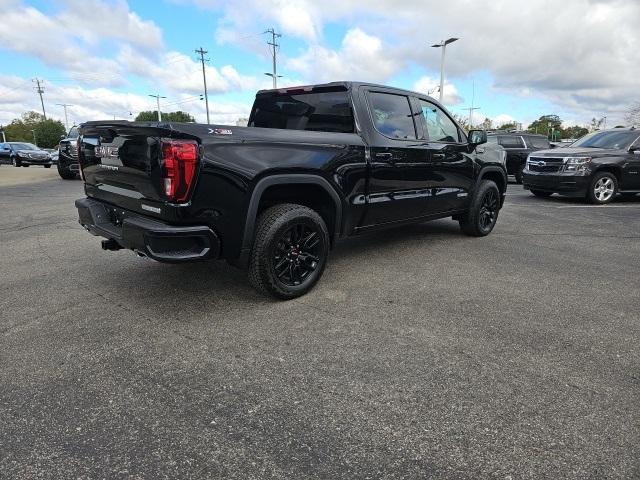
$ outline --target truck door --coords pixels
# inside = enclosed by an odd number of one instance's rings
[[[422,145],[425,141],[418,138],[416,126],[416,116],[420,113],[412,111],[408,96],[379,89],[368,89],[362,93],[362,99],[368,106],[368,112],[373,128],[369,130],[370,162],[370,173],[367,197],[367,211],[362,222],[362,227],[372,226],[420,217],[424,214],[424,203],[428,194],[425,179],[417,177],[413,171],[416,165],[424,164],[427,160]]]
[[[626,156],[625,162],[623,166],[621,184],[620,188],[624,190],[640,190],[640,150],[633,150],[636,149],[640,149],[640,138],[638,138],[629,151]]]
[[[423,146],[428,160],[424,166],[425,171],[421,176],[426,187],[430,193],[423,205],[424,209],[423,215],[428,215],[464,209],[469,201],[470,191],[474,182],[474,166],[473,157],[468,150],[468,143],[465,135],[445,110],[438,105],[426,99],[415,98],[415,103],[425,134],[426,141]]]

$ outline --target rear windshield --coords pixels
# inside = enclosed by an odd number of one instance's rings
[[[573,143],[570,147],[592,148],[615,149],[626,149],[630,147],[636,139],[640,136],[640,132],[636,131],[605,131],[603,132],[596,132],[585,136]]]
[[[248,126],[253,127],[346,133],[355,133],[353,114],[349,100],[349,95],[347,91],[327,91],[295,94],[286,93],[277,95],[267,94],[257,96],[253,108]]]

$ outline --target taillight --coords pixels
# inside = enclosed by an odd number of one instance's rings
[[[80,152],[82,144],[82,140],[80,136],[76,141],[76,156],[77,158],[80,177],[83,181],[85,180],[80,157]],[[71,147],[72,143],[70,141],[69,146]]]
[[[183,202],[188,199],[190,192],[195,181],[197,162],[198,145],[196,141],[190,140],[183,140],[163,139],[161,144],[162,146],[162,172],[164,192],[167,199],[173,202]]]

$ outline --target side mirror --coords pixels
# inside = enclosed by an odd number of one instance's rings
[[[632,153],[639,154],[640,156],[640,145],[636,145],[629,148],[629,152]]]
[[[487,143],[487,134],[485,130],[470,130],[468,134],[468,142],[470,146],[475,147],[482,144]]]

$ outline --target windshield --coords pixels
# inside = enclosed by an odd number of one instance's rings
[[[76,138],[79,136],[78,133],[78,127],[74,127],[69,131],[68,138]]]
[[[640,136],[640,132],[634,131],[604,131],[602,132],[594,132],[583,137],[572,144],[571,147],[592,148],[615,149],[627,149]]]
[[[16,150],[38,150],[38,149],[35,145],[28,143],[11,143],[12,148]]]

